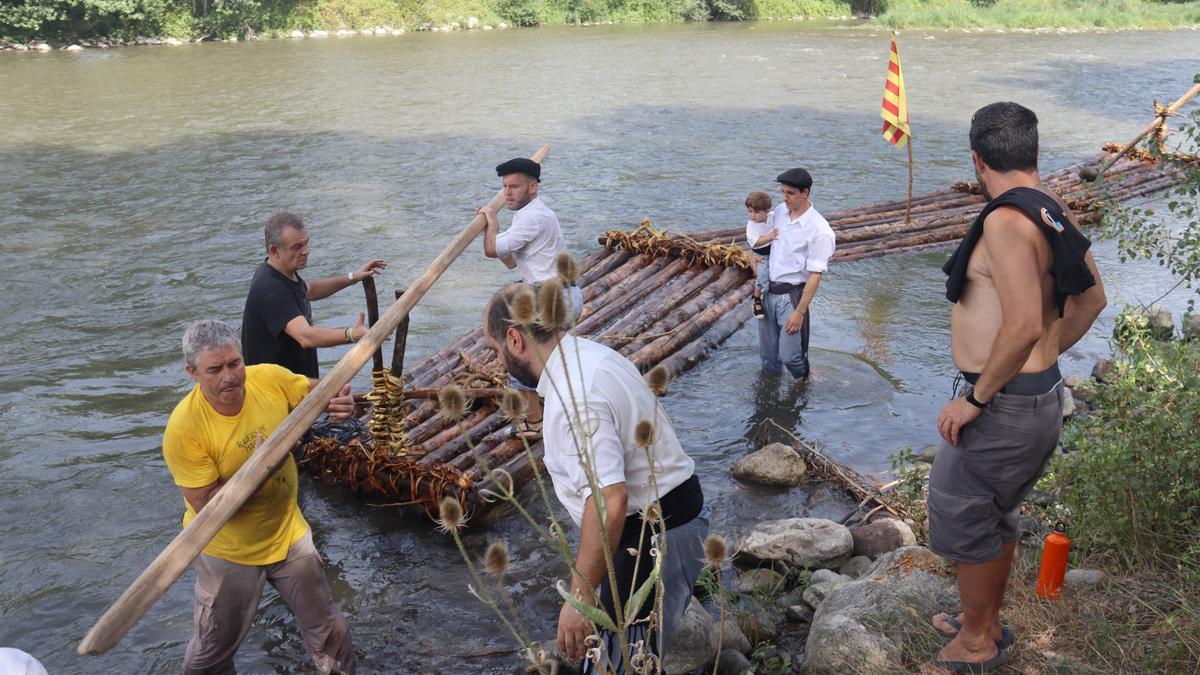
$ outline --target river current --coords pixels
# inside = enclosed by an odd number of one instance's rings
[[[178,340],[187,323],[204,317],[239,322],[245,290],[262,252],[262,224],[274,210],[292,209],[308,221],[312,240],[308,278],[340,274],[375,255],[392,263],[380,282],[381,296],[409,282],[498,187],[493,165],[551,143],[541,188],[579,258],[594,249],[598,232],[650,219],[660,227],[692,231],[744,223],[743,199],[750,190],[776,190],[772,178],[786,167],[805,165],[814,175],[813,204],[824,212],[903,196],[906,155],[881,140],[879,112],[890,34],[857,28],[814,29],[801,23],[564,28],[0,55],[0,525],[0,644],[30,651],[54,673],[176,672],[190,631],[193,575],[186,573],[110,654],[79,658],[73,648],[91,624],[177,532],[183,504],[161,458],[161,429],[187,386]],[[886,469],[891,452],[935,442],[934,417],[950,393],[949,318],[938,251],[835,265],[814,302],[813,381],[805,389],[759,377],[753,324],[675,384],[664,403],[704,482],[716,530],[732,539],[762,517],[840,517],[851,507],[825,486],[782,491],[749,487],[730,478],[727,464],[759,444],[755,432],[766,419],[820,444],[826,453],[867,473]],[[1020,101],[1040,114],[1042,167],[1048,171],[1093,155],[1104,141],[1127,141],[1152,118],[1151,100],[1174,101],[1200,70],[1200,37],[1195,31],[1088,34],[969,34],[935,31],[906,33],[899,38],[914,130],[917,194],[972,178],[966,134],[971,111],[994,100]],[[363,672],[512,672],[511,640],[467,590],[469,579],[453,543],[425,517],[365,505],[343,491],[303,480],[300,501],[327,563],[334,594],[349,618]],[[409,361],[428,355],[476,323],[486,298],[510,275],[475,243],[413,312]],[[563,567],[515,517],[469,528],[466,545],[477,556],[492,538],[506,538],[514,552],[507,589],[526,622],[541,636],[551,636],[558,605],[551,584]],[[1154,263],[1121,264],[1111,241],[1095,246],[1112,304],[1091,332],[1062,362],[1068,374],[1086,374],[1103,354],[1118,305],[1151,301],[1173,283]],[[237,660],[242,672],[306,672],[311,668],[287,607],[270,591]],[[317,324],[345,326],[363,306],[356,287],[313,305]],[[326,371],[345,351],[333,347],[320,353]],[[1187,301],[1178,291],[1163,302],[1178,311]]]

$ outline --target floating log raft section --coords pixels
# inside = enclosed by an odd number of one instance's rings
[[[496,488],[487,468],[502,469],[519,490],[539,470],[543,450],[539,443],[527,451],[522,441],[507,437],[508,422],[498,410],[498,396],[507,382],[504,374],[478,328],[401,374],[398,362],[385,371],[378,360],[372,376],[374,390],[365,397],[374,412],[367,423],[373,437],[358,445],[342,445],[331,439],[318,439],[307,444],[301,465],[324,482],[339,484],[376,503],[419,507],[431,512],[445,495],[457,497],[469,513],[479,515],[493,505],[486,496]],[[627,356],[643,373],[662,363],[674,377],[692,367],[749,320],[750,260],[744,247],[744,227],[666,235],[644,224],[634,231],[607,231],[599,240],[603,246],[577,265],[586,307],[574,332],[601,342]],[[984,202],[977,186],[960,183],[953,188],[913,199],[911,222],[904,222],[906,201],[894,201],[826,214],[838,237],[837,262],[950,245],[962,237]],[[1094,221],[1106,200],[1123,201],[1167,189],[1177,180],[1172,170],[1140,152],[1118,160],[1105,172],[1102,184],[1084,180],[1099,162],[1120,150],[1112,145],[1092,160],[1045,175],[1045,183],[1059,193],[1085,224]],[[455,423],[440,413],[435,391],[451,382],[460,385],[472,400],[463,421]],[[403,344],[405,325],[397,333],[397,344]],[[395,359],[402,363],[403,347],[397,347]]]

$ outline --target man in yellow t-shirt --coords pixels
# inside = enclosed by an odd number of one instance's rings
[[[308,525],[297,505],[298,473],[291,455],[218,532],[196,561],[194,635],[187,645],[183,673],[233,672],[235,653],[250,629],[265,581],[271,583],[296,615],[307,649],[320,673],[354,673],[356,662],[346,620],[333,599]],[[164,459],[185,501],[185,527],[310,391],[317,381],[272,364],[244,366],[238,333],[220,321],[202,321],[191,325],[182,339],[187,371],[197,386],[174,408],[163,436]],[[348,386],[329,403],[330,418],[341,422],[354,411]]]

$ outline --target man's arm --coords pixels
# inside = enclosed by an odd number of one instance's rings
[[[605,505],[603,534],[598,523],[596,500],[593,495],[587,499],[584,509],[579,550],[576,557],[576,574],[572,576],[571,591],[579,596],[585,603],[596,604],[595,589],[607,575],[607,566],[604,555],[605,546],[611,555],[617,555],[617,549],[624,523],[628,496],[626,484],[622,482],[607,486],[601,489]],[[564,603],[558,622],[558,643],[570,659],[581,659],[585,651],[584,640],[594,631],[587,620],[568,604]]]
[[[217,493],[226,482],[220,480],[205,486],[198,488],[193,488],[179,487],[185,499],[195,512],[199,513],[204,507]]]
[[[979,243],[988,257],[990,274],[1000,302],[1002,322],[983,370],[974,388],[974,399],[986,404],[1018,373],[1044,332],[1041,280],[1046,272],[1039,268],[1036,243],[1041,234],[1033,223],[1013,209],[1004,208],[995,211],[987,217],[982,238]],[[960,430],[978,417],[982,410],[961,397],[947,404],[938,418],[938,428],[943,438],[953,445],[958,444]]]
[[[328,328],[311,325],[303,315],[298,315],[289,321],[283,330],[305,349],[340,345],[347,343],[347,330],[343,328]],[[357,322],[349,330],[353,341],[358,341],[367,331],[364,321],[365,315],[360,311]]]
[[[511,255],[499,256],[497,252],[497,240],[499,232],[499,226],[496,212],[486,206],[478,208],[477,213],[485,216],[486,224],[484,235],[484,252],[486,257],[493,258],[498,258],[505,264],[508,269],[515,269],[516,263]]]
[[[1107,301],[1101,277],[1091,252],[1085,253],[1085,261],[1096,282],[1096,284],[1080,295],[1068,297],[1063,316],[1059,323],[1059,353],[1062,354],[1072,346],[1088,331],[1095,320],[1106,305]]]
[[[814,272],[810,272],[805,287],[798,304],[794,311],[790,314],[785,325],[785,331],[789,334],[794,334],[802,329],[804,321],[805,315],[815,295],[821,280],[821,273]]]
[[[345,384],[339,394],[331,398],[326,408],[331,420],[335,423],[342,423],[354,413],[354,401],[351,391],[350,384]],[[309,392],[316,388],[320,380],[312,378],[307,378],[309,383]]]
[[[308,295],[310,300],[320,300],[361,281],[366,278],[380,273],[388,265],[381,259],[374,259],[369,261],[357,270],[345,275],[316,280],[308,283]]]

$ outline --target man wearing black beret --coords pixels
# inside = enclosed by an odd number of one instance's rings
[[[835,235],[827,222],[817,211],[810,201],[812,178],[804,168],[792,168],[775,178],[781,185],[783,200],[769,215],[767,229],[777,228],[779,235],[773,244],[769,264],[769,280],[768,292],[763,299],[765,319],[759,322],[759,342],[763,369],[772,373],[781,373],[784,367],[797,379],[805,379],[809,376],[808,348],[810,328],[809,308],[835,247]]]
[[[512,225],[500,233],[496,210],[487,205],[476,210],[487,218],[484,236],[484,252],[488,258],[498,258],[510,269],[515,269],[521,274],[521,281],[536,286],[558,276],[556,256],[567,249],[559,222],[554,212],[538,198],[541,168],[538,163],[526,158],[514,158],[497,166],[496,171],[502,182],[502,190],[506,207],[513,212]],[[541,421],[541,404],[535,390],[510,377],[509,385],[525,394],[529,413],[526,419],[509,431],[514,435],[534,440],[540,437]],[[572,285],[563,291],[569,313],[568,323],[573,324],[582,311],[582,292],[577,286]]]

